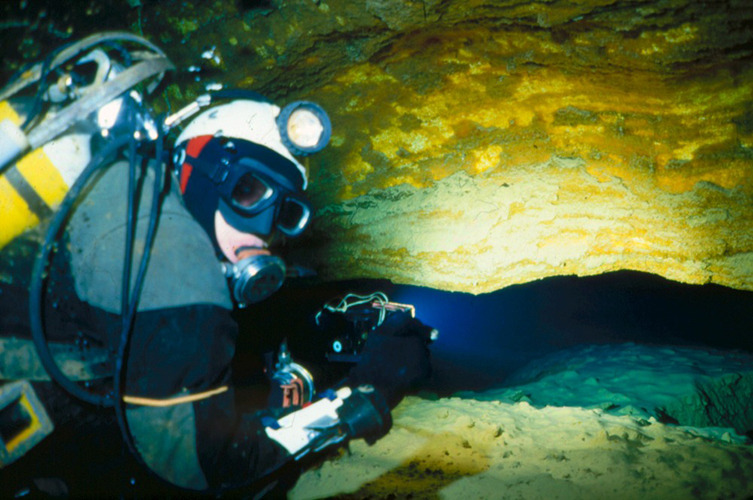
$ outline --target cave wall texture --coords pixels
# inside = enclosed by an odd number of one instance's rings
[[[590,275],[624,269],[645,271],[686,283],[714,283],[753,291],[753,11],[748,0],[701,2],[690,0],[557,0],[533,2],[504,0],[281,0],[264,2],[120,2],[130,29],[143,32],[186,68],[205,47],[215,46],[215,61],[204,61],[205,75],[199,84],[188,74],[178,75],[168,93],[178,106],[212,79],[257,90],[283,102],[299,98],[315,100],[327,109],[334,125],[331,146],[308,160],[311,197],[318,208],[311,233],[297,245],[292,257],[299,263],[315,268],[324,279],[388,278],[396,282],[478,293],[555,275]]]

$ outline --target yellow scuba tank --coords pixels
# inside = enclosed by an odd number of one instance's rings
[[[116,126],[116,118],[100,116],[108,108],[117,116],[120,108],[125,95],[131,96],[130,102],[141,102],[141,96],[132,89],[146,80],[155,77],[145,89],[150,93],[158,84],[165,71],[174,67],[161,50],[146,40],[130,33],[109,32],[93,35],[63,48],[44,61],[33,66],[0,91],[0,222],[0,248],[53,213],[92,157],[91,139],[96,133],[106,137],[110,129]],[[24,90],[28,94],[33,90],[33,104],[37,110],[29,120],[21,106]],[[139,127],[149,129],[144,116],[139,116]]]
[[[25,155],[19,160],[3,169],[0,178],[0,212],[2,219],[0,226],[0,249],[12,240],[50,215],[63,199],[72,184],[91,159],[90,142],[91,134],[79,133],[69,133],[51,141]],[[0,127],[0,133],[8,130],[10,124],[20,127],[22,117],[9,101],[2,101],[0,105],[0,122],[6,126]]]

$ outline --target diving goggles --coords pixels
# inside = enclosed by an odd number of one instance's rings
[[[296,167],[284,157],[262,146],[239,140],[244,143],[244,149],[252,148],[256,154],[252,156],[244,155],[232,162],[225,155],[212,162],[189,155],[185,155],[185,162],[209,178],[215,185],[218,193],[227,206],[236,214],[246,219],[268,219],[271,214],[275,225],[284,235],[292,237],[301,234],[311,218],[311,209],[309,203],[297,193],[303,188],[295,186],[289,177],[280,173],[295,169],[295,174],[299,175]],[[266,161],[258,161],[257,157]]]
[[[228,196],[221,195],[224,200],[235,212],[248,217],[252,217],[262,213],[273,205],[275,210],[274,219],[276,227],[284,234],[288,236],[296,236],[303,232],[310,219],[311,209],[307,202],[290,191],[272,183],[257,172],[247,171],[238,178]]]

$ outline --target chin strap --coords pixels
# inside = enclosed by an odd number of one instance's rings
[[[288,414],[277,420],[272,418],[264,422],[267,436],[281,445],[297,460],[312,451],[317,452],[348,439],[364,438],[371,443],[385,434],[391,426],[391,419],[386,400],[371,386],[360,386],[354,390],[344,386],[336,391],[329,391],[318,401],[304,408]]]

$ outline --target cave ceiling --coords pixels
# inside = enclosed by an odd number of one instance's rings
[[[263,2],[127,2],[128,29],[141,30],[184,67],[194,64],[208,47],[215,49],[200,78],[182,72],[168,90],[171,101],[180,106],[213,80],[260,91],[284,103],[299,98],[314,100],[328,110],[334,127],[330,147],[306,160],[310,178],[309,194],[317,209],[311,233],[292,245],[292,260],[317,270],[323,279],[388,278],[396,282],[478,294],[555,275],[590,275],[625,269],[644,271],[685,283],[713,283],[753,291],[753,13],[748,0],[728,0],[711,4],[689,0],[620,1],[334,0],[267,1]]]

